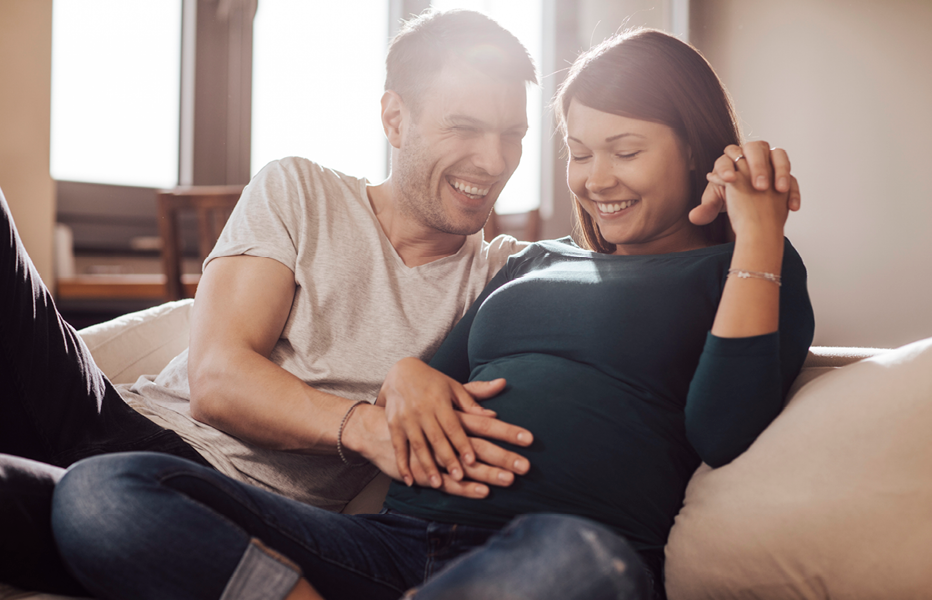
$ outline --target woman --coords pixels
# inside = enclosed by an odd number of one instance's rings
[[[535,434],[529,448],[509,447],[530,460],[532,469],[509,486],[477,499],[449,496],[438,490],[393,484],[381,515],[345,516],[320,511],[246,486],[180,459],[146,454],[99,457],[74,466],[56,490],[53,524],[63,556],[81,581],[101,597],[281,598],[392,597],[429,579],[417,597],[574,597],[662,597],[663,547],[689,478],[701,459],[716,468],[739,456],[781,409],[784,394],[800,369],[812,338],[813,323],[802,261],[782,235],[788,208],[787,193],[753,188],[746,163],[737,153],[738,132],[728,98],[708,64],[692,48],[660,32],[640,31],[611,39],[578,58],[556,100],[569,152],[568,176],[587,249],[567,239],[537,243],[510,259],[437,352],[430,365],[459,382],[505,378],[509,387],[483,405]],[[720,182],[735,240],[726,244],[727,222],[699,204],[704,178],[724,149],[721,165],[733,160],[736,172]],[[521,516],[555,512],[575,517]],[[616,566],[603,573],[589,567]]]

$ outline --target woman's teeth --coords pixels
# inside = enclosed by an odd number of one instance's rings
[[[598,208],[602,213],[611,214],[625,209],[633,205],[637,200],[630,200],[622,202],[614,203],[601,203],[601,202],[597,204]]]
[[[489,192],[489,188],[480,188],[457,181],[453,180],[449,180],[449,184],[462,193],[472,198],[480,198],[486,196]]]

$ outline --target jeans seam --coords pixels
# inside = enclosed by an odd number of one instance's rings
[[[405,590],[371,575],[321,555],[299,539],[290,534],[277,520],[258,513],[253,507],[246,504],[239,498],[239,494],[233,495],[209,479],[201,477],[196,473],[186,471],[170,473],[160,476],[157,480],[160,485],[169,479],[186,476],[193,477],[218,489],[226,494],[235,502],[267,525],[277,530],[280,535],[287,538],[310,554],[314,555],[317,559],[358,576],[402,594]],[[180,494],[185,501],[195,504],[210,511],[249,537],[258,539],[268,546],[266,542],[248,532],[242,527],[214,509],[191,498],[187,494],[172,489],[176,493]],[[293,562],[292,558],[282,553],[282,556]]]

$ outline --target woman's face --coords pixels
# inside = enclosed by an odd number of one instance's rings
[[[708,245],[701,229],[689,223],[691,155],[685,143],[666,125],[600,112],[572,99],[567,116],[567,143],[570,155],[567,172],[568,185],[605,239],[616,246],[616,254],[656,254],[694,249]]]

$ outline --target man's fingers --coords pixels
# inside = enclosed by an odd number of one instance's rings
[[[510,471],[516,474],[521,475],[526,474],[530,468],[530,463],[528,459],[514,452],[508,451],[493,443],[487,440],[474,438],[472,441],[477,453],[478,461],[487,465]]]
[[[459,413],[458,415],[467,433],[471,435],[504,441],[521,446],[529,446],[533,441],[533,435],[528,430],[493,418],[463,413]]]
[[[441,490],[449,494],[464,497],[478,499],[485,498],[489,492],[488,486],[472,480],[460,481],[455,480],[448,475],[444,475]]]
[[[781,148],[773,148],[770,153],[771,162],[774,175],[775,189],[780,192],[785,193],[790,190],[791,165],[786,151]]]
[[[511,471],[479,462],[472,466],[467,467],[467,476],[470,480],[499,487],[506,487],[511,485],[515,479],[515,473]]]
[[[742,152],[750,170],[751,181],[754,188],[760,191],[768,190],[773,174],[771,163],[771,152],[769,144],[764,141],[755,141],[746,143],[742,147]]]

